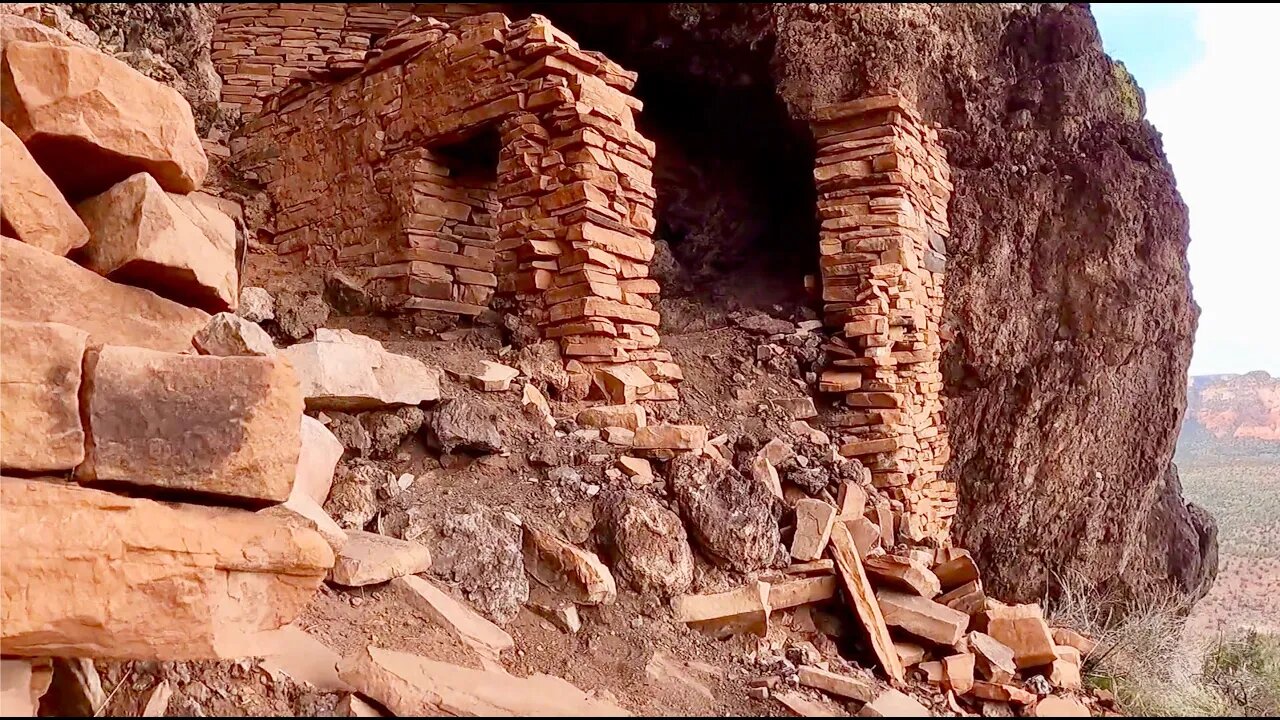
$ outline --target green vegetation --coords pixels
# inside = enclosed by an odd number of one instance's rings
[[[1112,60],[1112,73],[1116,82],[1117,96],[1124,111],[1125,120],[1134,121],[1140,120],[1143,115],[1143,101],[1142,92],[1135,80],[1122,62]]]
[[[1218,521],[1221,554],[1232,556],[1258,558],[1280,558],[1280,447],[1271,442],[1266,453],[1253,445],[1246,449],[1232,448],[1225,442],[1212,446],[1192,445],[1180,448],[1176,460],[1185,495],[1208,510]]]

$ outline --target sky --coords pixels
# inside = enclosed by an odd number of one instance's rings
[[[1202,309],[1190,374],[1239,373],[1262,369],[1280,377],[1280,216],[1280,94],[1280,5],[1095,3],[1091,5],[1109,55],[1123,62],[1146,93],[1147,117],[1160,132],[1180,190],[1190,213],[1191,244],[1188,252],[1194,296]]]

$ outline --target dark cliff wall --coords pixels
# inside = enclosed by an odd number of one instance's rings
[[[1184,388],[1198,310],[1192,300],[1186,262],[1187,216],[1156,131],[1142,119],[1142,92],[1105,55],[1087,6],[812,4],[718,6],[707,4],[576,6],[545,4],[535,6],[585,43],[642,72],[682,73],[723,87],[768,87],[798,121],[816,106],[890,89],[914,97],[928,120],[938,123],[954,169],[946,312],[954,336],[944,360],[953,458],[947,470],[960,483],[962,504],[956,538],[978,556],[993,591],[1010,599],[1035,599],[1066,575],[1140,596],[1170,588],[1196,599],[1205,592],[1216,570],[1216,538],[1211,516],[1184,503],[1171,460],[1184,404]]]

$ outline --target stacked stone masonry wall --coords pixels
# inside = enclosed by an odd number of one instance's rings
[[[401,23],[417,15],[450,21],[482,11],[487,7],[475,4],[345,3],[226,3],[214,30],[211,58],[223,80],[221,100],[223,106],[251,114],[260,112],[266,98],[280,91],[296,80],[310,80],[360,68],[377,39],[390,33]]]
[[[629,94],[636,77],[598,53],[584,51],[539,15],[513,23],[499,13],[487,13],[446,24],[433,19],[405,22],[385,37],[356,74],[329,82],[296,84],[265,100],[262,114],[244,124],[231,146],[237,168],[266,187],[276,207],[274,234],[279,252],[306,251],[309,264],[336,263],[362,275],[397,308],[475,316],[485,312],[495,291],[515,298],[523,314],[560,343],[564,356],[589,366],[627,365],[619,380],[639,399],[674,399],[679,372],[658,342],[659,317],[651,302],[659,288],[647,270],[654,251],[653,143],[636,132],[634,115],[642,104]],[[451,160],[487,134],[497,135],[495,181],[459,176]]]
[[[847,410],[831,420],[841,435],[840,453],[860,460],[870,468],[874,484],[902,504],[900,533],[913,542],[947,538],[956,507],[956,488],[938,476],[949,456],[939,363],[943,336],[940,326],[950,193],[949,167],[934,130],[926,126],[908,102],[896,96],[876,96],[820,109],[812,124],[818,148],[814,175],[818,193],[822,294],[827,325],[840,329],[827,348],[833,364],[820,378],[821,391],[841,394]]]

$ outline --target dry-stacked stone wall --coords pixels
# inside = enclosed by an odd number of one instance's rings
[[[814,176],[817,187],[823,300],[827,325],[840,329],[828,347],[833,364],[820,378],[821,391],[841,394],[847,410],[831,420],[841,435],[841,454],[859,459],[871,469],[874,484],[902,504],[899,532],[912,541],[947,538],[957,504],[955,487],[938,477],[949,456],[939,363],[943,333],[940,325],[950,193],[949,166],[935,135],[905,99],[890,95],[864,98],[818,110],[812,125],[818,147]]]
[[[495,292],[511,296],[547,338],[558,338],[564,355],[589,367],[627,365],[624,384],[638,389],[636,399],[674,399],[679,372],[658,344],[659,317],[651,302],[659,287],[649,276],[654,231],[653,144],[635,131],[635,114],[642,104],[628,93],[637,78],[600,54],[586,51],[539,15],[513,23],[497,12],[445,23],[432,19],[402,23],[379,43],[356,74],[324,83],[300,83],[266,99],[262,113],[245,124],[231,146],[239,169],[268,189],[276,208],[274,237],[281,252],[304,250],[311,264],[335,263],[360,275],[395,308],[468,316],[484,314]]]

